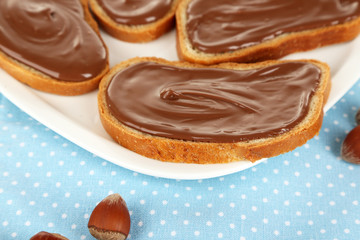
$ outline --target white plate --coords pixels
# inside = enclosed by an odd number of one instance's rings
[[[220,176],[244,170],[261,162],[252,163],[246,161],[227,164],[204,165],[167,163],[143,157],[122,147],[114,142],[103,129],[97,112],[96,91],[84,95],[72,97],[59,96],[45,93],[32,89],[18,82],[0,69],[0,91],[12,102],[28,114],[59,134],[92,153],[122,167],[141,173],[154,176],[175,179],[202,179]],[[332,88],[328,103],[325,108],[326,111],[339,100],[350,88],[360,76],[360,37],[351,42],[327,47],[308,52],[289,55],[286,59],[295,59],[308,58],[317,59],[328,63],[332,70]],[[124,60],[137,56],[153,56],[160,57],[170,60],[177,60],[175,45],[175,32],[173,31],[155,41],[145,44],[132,44],[119,41],[102,32],[104,40],[109,48],[110,60],[110,67]]]

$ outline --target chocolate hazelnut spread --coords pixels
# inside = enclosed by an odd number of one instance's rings
[[[214,68],[187,68],[150,62],[141,62],[130,66],[114,75],[106,91],[106,101],[112,115],[125,125],[148,134],[175,139],[203,142],[236,142],[276,136],[292,129],[304,119],[308,112],[311,99],[319,84],[321,77],[321,70],[314,64],[303,62],[287,62],[261,68],[245,70],[237,70]]]
[[[8,0],[4,1],[0,1],[0,51],[12,58],[51,77],[59,80],[75,82],[87,80],[93,78],[101,73],[107,64],[107,53],[104,44],[95,32],[84,19],[84,13],[80,1],[70,0]]]
[[[97,0],[98,3],[110,18],[116,22],[120,24],[131,25],[138,25],[151,23],[156,21],[165,16],[167,12],[171,9],[172,3],[173,0],[111,0]]]
[[[314,1],[294,0],[267,0],[257,1],[235,0],[192,0],[188,5],[187,12],[186,29],[189,40],[194,48],[206,53],[218,53],[229,52],[261,43],[273,39],[282,34],[309,30],[331,26],[348,22],[356,18],[360,17],[360,0],[318,0]]]

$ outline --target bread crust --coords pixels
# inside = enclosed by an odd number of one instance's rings
[[[173,28],[175,24],[175,12],[180,0],[174,0],[170,11],[166,15],[160,19],[152,23],[141,25],[133,26],[129,26],[122,24],[117,23],[108,16],[96,0],[89,0],[89,5],[91,10],[94,14],[105,31],[114,37],[120,40],[128,42],[138,43],[142,43],[149,42],[158,38]]]
[[[144,133],[128,127],[119,122],[110,112],[107,106],[106,99],[106,90],[113,76],[119,71],[133,64],[146,61],[191,68],[207,67],[202,65],[183,62],[171,62],[163,59],[155,58],[134,58],[123,62],[113,67],[100,83],[98,97],[98,105],[100,118],[104,128],[113,139],[122,146],[147,157],[167,162],[205,164],[225,163],[246,160],[254,162],[261,159],[276,156],[283,153],[288,152],[304,144],[318,133],[322,125],[323,113],[323,108],[329,95],[331,84],[329,67],[324,63],[314,60],[297,60],[295,61],[309,62],[319,66],[322,72],[322,76],[320,84],[310,103],[310,110],[308,116],[298,125],[287,133],[274,137],[244,142],[230,143],[219,143],[197,142],[178,140],[155,136]],[[290,61],[277,61],[273,60],[254,64],[225,63],[208,67],[235,69],[247,69],[268,66],[273,64]]]
[[[236,62],[249,63],[274,59],[278,59],[292,53],[306,51],[333,44],[349,41],[358,36],[360,32],[360,17],[346,23],[312,30],[283,34],[271,40],[249,47],[240,49],[235,51],[218,54],[213,54],[205,53],[193,48],[190,42],[189,42],[186,30],[186,10],[188,5],[191,0],[182,0],[179,5],[176,12],[176,24],[177,34],[176,38],[177,44],[177,52],[179,59],[191,62],[210,65],[225,62]]]
[[[100,74],[91,79],[85,81],[77,82],[72,82],[55,79],[12,58],[0,51],[0,68],[4,69],[7,72],[13,77],[19,81],[35,89],[46,92],[61,95],[70,96],[83,94],[94,90],[98,88],[99,83],[102,77],[108,72],[109,68],[109,63],[107,58],[106,66]],[[81,0],[81,3],[84,10],[84,18],[87,23],[92,27],[102,41],[96,21],[92,18],[91,14],[87,6],[87,0]],[[107,53],[108,51],[106,45],[104,44]]]

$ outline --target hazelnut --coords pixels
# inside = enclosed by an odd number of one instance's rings
[[[38,233],[37,234],[30,238],[30,240],[68,240],[68,239],[61,235],[56,233],[51,233],[43,231],[42,231]]]
[[[360,109],[359,109],[356,114],[355,119],[355,120],[358,126],[359,124],[360,126]]]
[[[91,215],[88,223],[88,227],[90,232],[96,239],[103,240],[122,240],[126,239],[130,230],[130,215],[126,203],[118,193],[110,195],[101,201],[94,209]]]
[[[352,163],[356,164],[360,164],[360,125],[358,125],[352,130],[351,130],[345,138],[342,144],[341,153],[342,158],[346,161]]]

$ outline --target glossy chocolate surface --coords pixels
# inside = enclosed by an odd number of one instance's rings
[[[265,0],[259,1],[237,0],[192,0],[189,4],[187,10],[187,20],[186,27],[189,39],[194,48],[207,53],[220,53],[232,51],[255,45],[274,38],[282,34],[302,31],[330,26],[344,23],[352,20],[360,16],[360,0],[318,0],[314,1],[294,0]]]
[[[0,2],[0,51],[14,59],[51,77],[59,80],[76,82],[90,79],[100,74],[107,64],[107,55],[105,47],[102,41],[84,19],[84,13],[80,1],[70,0],[5,0]]]
[[[98,3],[110,18],[116,22],[120,24],[131,25],[138,25],[151,23],[156,21],[165,16],[167,12],[171,9],[172,1],[174,0],[97,0]]]
[[[300,62],[284,63],[258,69],[246,70],[234,70],[210,68],[189,69],[150,62],[143,62],[132,65],[116,74],[109,85],[106,93],[107,103],[111,113],[121,122],[127,126],[148,134],[176,139],[204,142],[234,142],[276,136],[290,130],[305,118],[308,111],[310,100],[319,83],[321,72],[319,68],[313,64]]]

